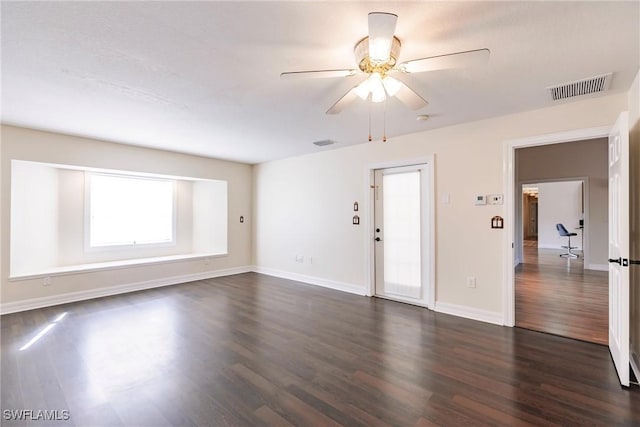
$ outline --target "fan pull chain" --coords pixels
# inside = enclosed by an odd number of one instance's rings
[[[369,103],[369,107],[368,112],[369,118],[368,116],[369,124],[369,129],[368,127],[369,132],[368,141],[370,142],[372,141],[371,128],[371,105],[372,105],[370,101]]]
[[[387,141],[386,134],[386,112],[387,100],[386,96],[384,100],[383,113],[383,137],[382,141],[385,142]]]

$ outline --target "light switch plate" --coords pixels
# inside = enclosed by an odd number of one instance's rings
[[[486,205],[486,199],[484,195],[476,195],[475,198],[475,205]]]

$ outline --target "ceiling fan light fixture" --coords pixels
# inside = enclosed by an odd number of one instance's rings
[[[372,91],[371,100],[372,102],[377,103],[383,102],[386,98],[386,94],[385,94],[384,90],[380,91]]]
[[[385,100],[387,92],[383,79],[379,73],[373,73],[364,81],[357,86],[354,91],[361,99],[366,100],[368,99],[371,93],[371,102],[381,102]]]
[[[382,78],[379,73],[373,73],[367,80],[370,82],[369,85],[371,93],[371,102],[383,102],[386,98],[386,94],[385,89]]]
[[[389,76],[385,76],[382,80],[383,85],[386,92],[389,96],[395,96],[401,88],[402,84],[401,82],[396,79]]]
[[[391,48],[391,40],[382,38],[380,37],[369,41],[369,56],[372,63],[377,64],[383,64],[387,62],[390,58]]]
[[[380,12],[372,12],[368,14],[368,22],[369,38],[368,45],[369,55],[371,62],[374,66],[385,64],[390,60],[394,35],[398,16],[392,13]]]
[[[368,16],[368,35],[359,40],[354,47],[354,54],[358,69],[337,69],[285,72],[280,75],[284,78],[303,78],[349,77],[357,74],[366,76],[365,80],[350,89],[327,110],[325,114],[338,114],[347,106],[359,98],[373,102],[383,102],[388,97],[395,97],[413,111],[417,111],[429,103],[407,84],[386,75],[390,73],[399,72],[409,73],[469,67],[486,63],[490,55],[489,49],[485,48],[426,57],[398,63],[401,46],[401,41],[395,34],[397,15],[383,12],[371,12]],[[428,115],[417,116],[417,120],[426,120]]]
[[[355,93],[363,100],[367,100],[368,97],[371,91],[370,84],[370,80],[371,79],[367,78],[355,88]]]
[[[369,37],[365,37],[358,42],[354,48],[354,55],[360,71],[369,74],[375,72],[386,72],[390,70],[395,66],[400,53],[401,43],[399,39],[394,36],[391,41],[387,40],[383,41],[386,43],[390,43],[389,51],[386,55],[384,60],[374,59],[381,54],[377,53],[372,53],[370,48]],[[377,46],[375,49],[378,50]]]

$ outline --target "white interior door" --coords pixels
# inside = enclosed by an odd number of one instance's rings
[[[376,170],[374,176],[375,190],[374,199],[375,280],[375,295],[420,305],[429,306],[428,284],[429,278],[429,246],[428,195],[429,189],[427,165],[417,165]]]
[[[628,114],[624,112],[620,115],[609,136],[609,266],[609,347],[622,386],[629,386],[629,309],[630,305],[629,294],[629,156]]]

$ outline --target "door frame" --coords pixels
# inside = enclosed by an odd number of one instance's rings
[[[505,230],[503,246],[503,258],[505,262],[503,274],[503,325],[511,327],[515,326],[515,276],[514,272],[516,232],[515,221],[515,189],[517,185],[515,169],[515,150],[521,148],[555,144],[600,138],[608,138],[612,126],[597,127],[540,135],[530,137],[506,140],[503,147],[503,162],[505,197]]]
[[[435,208],[435,155],[423,156],[385,162],[368,164],[365,169],[364,181],[366,198],[363,213],[365,217],[363,223],[365,227],[364,237],[365,257],[365,282],[367,286],[367,296],[375,296],[375,246],[373,242],[375,237],[374,224],[374,172],[378,169],[382,169],[427,164],[427,191],[426,210],[423,214],[426,218],[426,235],[430,237],[426,243],[428,253],[422,264],[428,268],[424,284],[427,295],[427,308],[433,310],[435,306]]]
[[[582,202],[584,207],[584,224],[590,224],[589,211],[589,176],[583,176],[581,177],[554,178],[531,180],[526,180],[517,182],[515,188],[521,190],[523,186],[539,183],[579,182],[582,182],[583,190]],[[524,239],[522,227],[523,212],[521,210],[519,215],[514,216],[514,225],[520,225],[515,229],[514,240],[514,267],[517,266],[516,262],[521,263],[522,261],[519,256],[523,254],[523,243]],[[588,232],[588,228],[582,228],[582,248],[584,269],[590,266],[590,236]],[[522,193],[514,199],[514,211],[518,202],[522,203]]]

